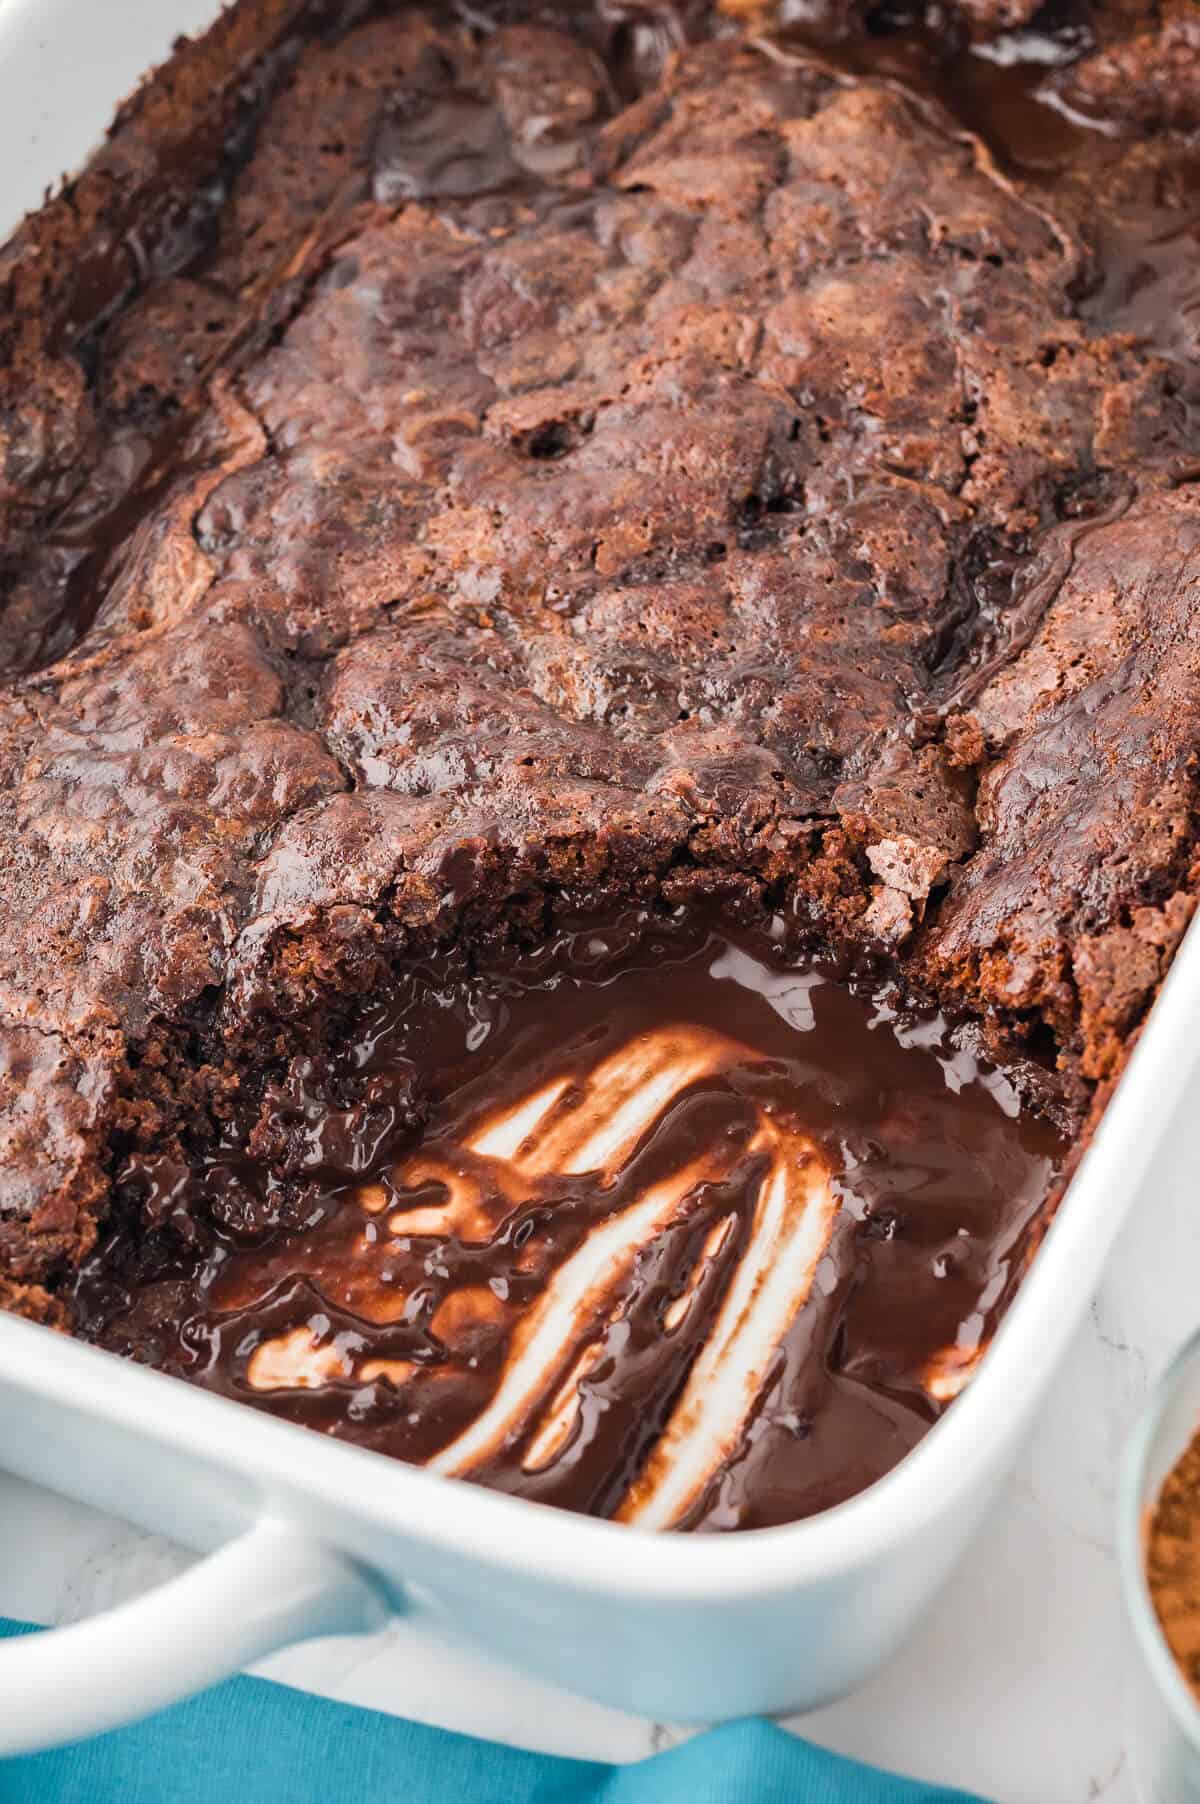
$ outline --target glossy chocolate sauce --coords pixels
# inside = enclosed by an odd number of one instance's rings
[[[1014,1290],[1062,1145],[1048,1119],[1022,1106],[1014,1081],[957,1046],[943,1018],[898,1012],[886,989],[852,988],[818,966],[789,967],[772,939],[629,916],[562,934],[537,954],[473,974],[419,967],[364,1017],[333,1086],[307,1061],[269,1095],[254,1133],[221,1149],[198,1174],[158,1160],[130,1168],[144,1219],[178,1220],[181,1249],[174,1270],[136,1285],[138,1229],[116,1234],[80,1280],[76,1301],[84,1333],[205,1387],[368,1447],[538,1500],[653,1527],[740,1528],[792,1521],[851,1496],[897,1463],[968,1380]],[[291,1184],[293,1225],[260,1230],[274,1193]]]

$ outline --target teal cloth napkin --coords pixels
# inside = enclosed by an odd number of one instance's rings
[[[240,1677],[130,1728],[57,1751],[0,1762],[0,1804],[982,1804],[964,1794],[893,1777],[818,1749],[761,1720],[744,1720],[707,1732],[680,1747],[630,1765],[616,1766],[531,1754],[320,1698],[271,1682]],[[26,1626],[0,1620],[0,1636],[24,1632]]]

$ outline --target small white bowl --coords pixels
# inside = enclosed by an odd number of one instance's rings
[[[1118,1551],[1124,1602],[1133,1633],[1134,1657],[1128,1696],[1128,1744],[1140,1804],[1200,1804],[1200,1706],[1173,1658],[1153,1607],[1146,1569],[1147,1530],[1164,1481],[1200,1427],[1200,1335],[1198,1331],[1179,1351],[1158,1382],[1125,1453],[1118,1496]]]

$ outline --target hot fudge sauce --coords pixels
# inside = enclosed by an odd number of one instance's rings
[[[838,1502],[881,1475],[907,1451],[968,1379],[1016,1285],[1061,1146],[1046,1117],[1023,1107],[1015,1082],[961,1048],[940,1016],[899,1011],[885,988],[848,984],[818,965],[789,966],[771,937],[632,915],[562,933],[539,952],[479,970],[419,966],[361,1020],[343,1069],[321,1076],[302,1059],[245,1143],[223,1146],[196,1179],[135,1165],[127,1179],[144,1212],[163,1213],[172,1185],[192,1185],[186,1218],[212,1227],[171,1273],[123,1287],[133,1245],[115,1237],[79,1283],[79,1312],[89,1334],[205,1386],[362,1444],[532,1498],[653,1527],[733,1528],[783,1522]],[[286,1226],[261,1229],[283,1191]]]

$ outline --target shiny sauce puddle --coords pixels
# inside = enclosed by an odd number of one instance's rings
[[[1048,1119],[1022,1105],[1010,1077],[955,1045],[943,1017],[900,1012],[885,990],[851,987],[820,966],[789,966],[770,937],[627,917],[563,933],[541,951],[477,973],[418,966],[362,1020],[337,1072],[302,1059],[268,1092],[258,1123],[191,1171],[163,1158],[130,1162],[124,1187],[141,1205],[85,1270],[76,1295],[85,1334],[206,1388],[361,1445],[530,1498],[652,1527],[728,1529],[788,1522],[844,1500],[895,1466],[969,1380],[1019,1280],[1063,1144]]]

